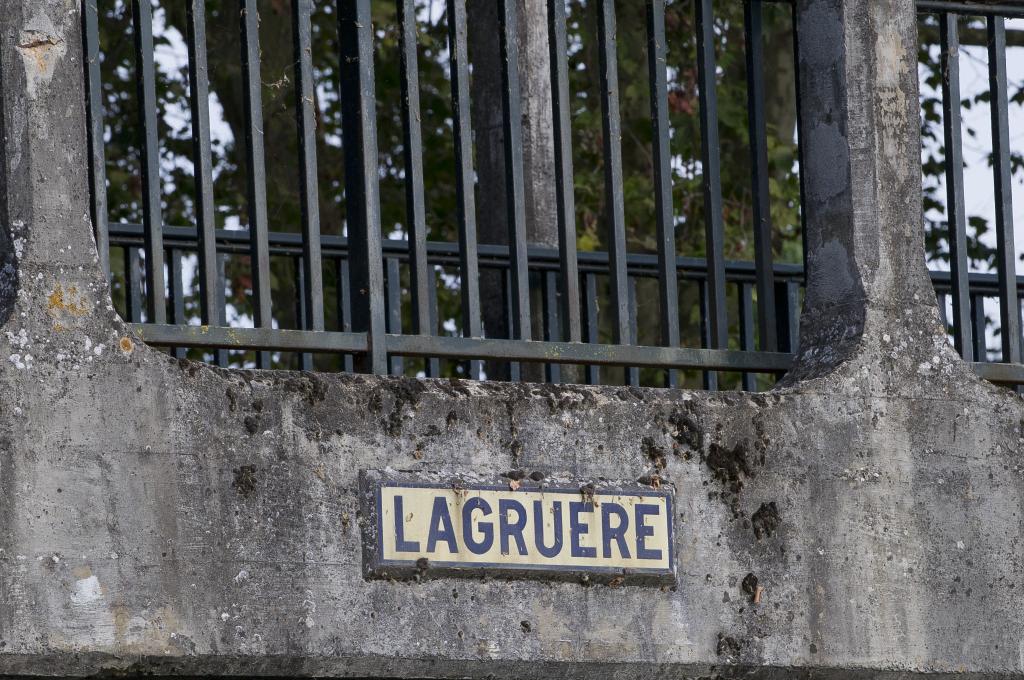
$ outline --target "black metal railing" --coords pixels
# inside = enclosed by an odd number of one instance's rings
[[[949,273],[932,273],[939,298],[939,308],[956,348],[964,359],[975,362],[980,373],[995,380],[1024,384],[1024,372],[1021,365],[1021,300],[1024,280],[1016,274],[1017,253],[1015,249],[1011,183],[1014,171],[1010,149],[1006,19],[1024,17],[1024,5],[1005,3],[956,2],[945,0],[918,0],[917,5],[923,20],[937,20],[941,93],[941,105],[945,223],[932,226],[941,232],[948,246]],[[996,247],[991,260],[980,264],[995,273],[971,273],[970,268],[968,216],[965,204],[964,151],[960,62],[961,58],[960,25],[969,16],[984,22],[984,40],[987,53],[988,91],[985,96],[990,107],[993,186]],[[984,301],[994,298],[999,302],[998,320],[986,317]],[[998,337],[999,351],[988,350],[988,335]],[[947,311],[947,300],[951,300],[951,316]]]
[[[207,348],[206,358],[227,365],[230,350],[253,351],[256,367],[271,367],[275,352],[295,352],[297,366],[311,368],[313,353],[345,354],[343,370],[403,373],[402,357],[424,357],[423,374],[438,375],[438,359],[468,361],[462,374],[479,378],[483,360],[511,362],[509,378],[519,377],[519,362],[544,364],[548,380],[564,379],[560,364],[580,364],[585,382],[602,381],[598,366],[622,366],[624,383],[640,384],[639,366],[659,369],[655,383],[676,384],[676,369],[698,369],[707,388],[717,386],[716,370],[737,372],[744,388],[755,389],[757,372],[771,380],[790,365],[799,313],[801,268],[773,264],[765,126],[760,2],[748,3],[744,13],[752,174],[754,262],[725,261],[716,79],[716,36],[711,0],[694,1],[706,258],[678,258],[673,206],[664,0],[646,3],[657,254],[627,253],[614,0],[595,3],[599,65],[607,252],[577,252],[577,238],[565,2],[548,2],[558,249],[530,246],[527,241],[515,1],[499,0],[502,109],[508,247],[478,245],[465,0],[446,1],[459,243],[428,242],[424,213],[423,147],[419,105],[416,2],[397,0],[407,221],[403,241],[381,240],[373,27],[370,0],[337,2],[347,238],[321,235],[319,226],[310,0],[292,2],[296,127],[300,150],[301,233],[270,232],[268,225],[260,72],[259,23],[256,0],[239,0],[247,182],[248,226],[239,230],[216,230],[210,152],[209,85],[204,1],[187,3],[188,82],[195,175],[195,227],[168,227],[161,213],[159,151],[151,2],[131,0],[139,117],[142,194],[141,224],[110,223],[107,217],[99,22],[95,3],[84,0],[93,218],[105,268],[109,271],[108,248],[122,256],[124,315],[146,341],[184,355],[184,348]],[[284,256],[297,260],[300,329],[274,328],[270,259]],[[222,261],[233,254],[250,257],[252,328],[237,327],[226,319]],[[485,337],[478,280],[481,268],[499,270],[504,278],[509,338]],[[461,334],[438,334],[436,272],[443,268],[457,272]],[[659,346],[637,345],[637,284],[654,282],[660,315]],[[680,286],[697,285],[701,336],[688,348],[680,331]],[[200,318],[186,319],[182,263],[196,257]],[[337,330],[325,331],[324,271],[334,282]],[[402,304],[411,306],[411,329],[402,328]],[[601,338],[598,317],[604,317],[611,337]],[[530,309],[540,297],[543,314]]]
[[[562,261],[558,249],[528,246],[529,276],[534,288],[540,289],[543,307],[541,334],[547,341],[524,343],[504,341],[499,345],[492,338],[470,343],[459,337],[438,337],[420,344],[403,338],[399,309],[405,276],[414,264],[406,240],[382,240],[387,349],[392,356],[389,373],[405,374],[400,356],[428,357],[432,363],[425,368],[426,375],[438,375],[437,358],[450,356],[544,363],[549,381],[559,381],[561,363],[590,364],[587,382],[600,382],[596,366],[665,367],[747,370],[743,383],[751,389],[757,385],[753,371],[764,371],[765,359],[755,354],[755,291],[758,273],[753,262],[722,262],[728,287],[733,290],[740,327],[740,350],[731,357],[709,350],[634,346],[620,354],[598,341],[596,293],[600,280],[608,278],[609,256],[604,252],[582,252],[577,255],[578,285],[586,300],[581,311],[581,344],[558,341],[564,327],[558,298]],[[172,274],[169,278],[171,325],[140,324],[138,332],[152,344],[175,346],[180,357],[186,345],[238,350],[242,347],[297,353],[295,367],[311,369],[311,353],[344,353],[344,370],[353,370],[353,355],[366,351],[361,336],[350,333],[351,299],[346,284],[350,256],[348,239],[335,236],[321,236],[321,254],[326,270],[335,272],[334,281],[342,281],[340,290],[328,290],[324,298],[334,301],[342,333],[316,331],[316,336],[299,330],[232,328],[219,331],[217,325],[189,325],[184,313],[181,262],[196,250],[195,228],[167,227],[164,237]],[[126,320],[139,324],[147,320],[141,296],[143,273],[139,263],[145,246],[143,225],[119,223],[111,226],[111,244],[124,256],[130,277],[126,299]],[[800,265],[775,264],[773,273],[774,297],[782,301],[776,321],[780,332],[775,344],[788,350],[796,339],[803,273]],[[672,273],[682,287],[694,286],[706,301],[709,275],[705,259],[678,257]],[[661,262],[656,254],[629,254],[624,272],[632,290],[643,280],[660,285]],[[501,271],[508,297],[512,295],[509,248],[483,244],[477,248],[480,269]],[[292,258],[300,272],[304,244],[301,234],[270,232],[268,253],[275,258]],[[462,260],[457,243],[426,242],[424,255],[429,267],[457,268]],[[217,230],[218,256],[245,255],[250,251],[246,232],[238,230]],[[428,285],[426,305],[428,328],[437,327],[437,285]],[[637,333],[635,293],[627,310],[630,338]],[[789,364],[789,353],[778,353],[770,369],[783,371]],[[297,309],[307,309],[306,286],[298,286]],[[229,365],[226,353],[212,359],[218,364]]]
[[[528,243],[515,1],[498,0],[506,246],[479,244],[466,0],[445,0],[447,75],[451,90],[450,147],[454,151],[455,240],[431,241],[425,202],[431,179],[425,175],[417,17],[422,2],[395,0],[400,85],[401,171],[406,206],[402,240],[382,238],[374,61],[375,39],[371,0],[348,0],[336,3],[343,187],[319,186],[312,0],[291,2],[294,102],[300,223],[297,230],[272,230],[268,208],[257,0],[227,0],[238,3],[247,220],[242,229],[218,229],[214,196],[206,9],[203,0],[185,2],[188,90],[194,175],[193,226],[167,226],[162,211],[152,4],[147,0],[131,0],[141,205],[139,222],[109,220],[99,14],[93,0],[83,1],[92,212],[100,258],[121,301],[122,314],[148,343],[225,366],[324,368],[316,356],[336,358],[332,368],[398,374],[482,376],[486,366],[504,363],[510,380],[525,377],[521,364],[543,366],[542,380],[675,385],[694,377],[705,387],[764,388],[790,366],[797,341],[803,266],[776,263],[765,107],[762,1],[744,2],[742,44],[745,74],[752,256],[749,261],[727,261],[719,128],[717,42],[712,0],[692,0],[698,104],[704,254],[680,258],[676,240],[680,222],[674,206],[669,87],[665,0],[646,0],[646,53],[655,252],[628,252],[615,1],[594,2],[599,87],[589,105],[600,110],[605,251],[577,251],[579,213],[576,198],[567,10],[564,0],[547,2],[557,248]],[[1020,8],[936,0],[918,0],[921,16],[940,16],[944,86],[951,273],[932,273],[942,311],[952,297],[951,333],[959,350],[984,375],[1004,382],[1022,382],[1019,304],[1010,203],[1004,17],[1024,15]],[[968,274],[959,154],[956,27],[952,12],[987,16],[992,93],[999,252],[996,274]],[[481,271],[500,277],[507,337],[496,337],[483,326]],[[246,257],[251,277],[243,294],[252,319],[229,319],[225,262]],[[321,233],[321,194],[332,189],[344,194],[346,236]],[[985,346],[996,325],[984,315],[984,299],[996,296],[1001,302],[1001,362]],[[276,261],[290,260],[295,299],[274,304]],[[294,306],[294,329],[278,327],[281,304]],[[456,301],[451,319],[439,318],[439,294]],[[650,296],[657,314],[642,313]],[[184,270],[195,268],[190,291]],[[185,303],[196,297],[198,314]]]

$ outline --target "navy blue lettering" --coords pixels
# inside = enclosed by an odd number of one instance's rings
[[[595,547],[585,547],[580,544],[580,537],[589,533],[589,524],[580,521],[579,516],[581,512],[593,513],[593,505],[591,502],[579,501],[570,501],[569,506],[570,552],[572,557],[581,557],[588,558],[597,556]]]
[[[401,552],[420,552],[420,546],[418,542],[414,541],[406,541],[404,535],[404,522],[403,499],[399,494],[394,497],[394,513],[396,544],[396,551]]]
[[[636,552],[638,559],[651,560],[658,560],[662,559],[662,551],[657,549],[648,549],[646,546],[646,538],[654,535],[654,529],[645,523],[646,517],[660,514],[660,506],[651,504],[636,504],[635,510]]]
[[[527,520],[525,507],[517,500],[500,499],[498,504],[499,520],[499,529],[501,552],[506,555],[510,553],[509,538],[514,538],[520,555],[527,555],[526,543],[523,534]],[[518,517],[513,524],[509,519],[509,513],[513,509]]]
[[[540,554],[547,558],[553,558],[559,554],[563,546],[562,525],[562,503],[558,501],[553,502],[554,531],[553,545],[547,548],[544,544],[544,519],[542,502],[538,500],[533,503],[534,513],[535,543]]]
[[[427,553],[435,552],[436,543],[440,541],[447,542],[450,553],[458,553],[458,547],[448,506],[445,497],[435,497],[431,516],[427,547]]]
[[[621,557],[628,559],[630,555],[625,537],[629,522],[628,513],[620,504],[606,501],[601,503],[603,551],[603,558],[610,558],[612,550],[611,545],[613,539],[618,545],[618,550]],[[611,518],[614,514],[617,518],[616,526],[612,527]]]
[[[479,522],[476,527],[484,537],[482,541],[477,541],[473,532],[472,512],[478,508],[484,517],[492,513],[491,506],[480,497],[474,497],[467,500],[463,507],[462,514],[463,540],[469,550],[475,554],[480,555],[485,553],[493,546],[494,531],[492,522]]]

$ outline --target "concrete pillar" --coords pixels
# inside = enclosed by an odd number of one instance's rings
[[[0,227],[0,311],[0,320],[15,324],[56,319],[68,326],[75,326],[74,319],[63,318],[67,310],[56,304],[48,311],[24,303],[35,295],[43,295],[47,276],[59,276],[65,288],[73,286],[75,302],[75,310],[100,310],[105,322],[115,322],[107,285],[99,269],[89,216],[86,174],[88,159],[85,141],[82,51],[77,2],[22,3],[15,0],[1,0],[0,5],[0,95],[0,124],[4,128],[0,143]],[[29,224],[37,227],[29,237]]]
[[[920,118],[917,82],[917,18],[914,0],[798,0],[800,119],[799,137],[803,149],[808,263],[808,286],[801,328],[801,355],[791,379],[825,373],[857,351],[865,334],[892,331],[892,326],[925,328],[934,338],[945,334],[939,326],[935,299],[926,270],[921,211]]]

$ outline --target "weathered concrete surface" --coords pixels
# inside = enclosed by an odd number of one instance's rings
[[[948,349],[922,276],[915,137],[912,3],[908,0],[803,0],[804,35],[805,130],[809,152],[830,150],[847,171],[811,180],[812,278],[800,365],[785,387],[762,395],[433,381],[223,370],[173,360],[142,345],[118,322],[97,267],[88,223],[77,2],[0,2],[0,111],[3,115],[2,221],[18,263],[0,290],[15,290],[0,342],[0,673],[59,675],[118,669],[194,673],[626,678],[750,674],[763,677],[1021,676],[1024,672],[1022,529],[1024,409],[1016,395],[977,380]],[[366,581],[361,577],[357,471],[386,468],[489,474],[520,468],[575,476],[578,480],[661,478],[677,489],[679,582],[675,589],[486,580]],[[765,590],[756,605],[742,585],[750,573]],[[828,287],[842,266],[844,288]]]

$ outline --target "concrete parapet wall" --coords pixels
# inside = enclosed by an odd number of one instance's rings
[[[806,153],[835,153],[848,172],[809,182],[812,277],[798,366],[781,387],[763,395],[607,387],[599,388],[227,370],[174,359],[146,347],[116,318],[96,259],[87,212],[85,140],[77,2],[0,0],[1,244],[7,267],[0,272],[0,321],[0,673],[66,675],[128,669],[161,673],[544,678],[754,675],[764,677],[1018,677],[1024,673],[1024,549],[1024,409],[1017,395],[978,380],[947,346],[924,274],[917,189],[893,193],[891,186],[915,187],[917,166],[915,40],[911,0],[800,0],[802,38],[818,28],[802,49]],[[673,487],[678,584],[660,588],[492,578],[464,579],[368,580],[363,578],[358,471],[389,469],[462,478],[490,478],[515,469],[588,482],[612,479]],[[843,290],[828,283],[842,265]]]

